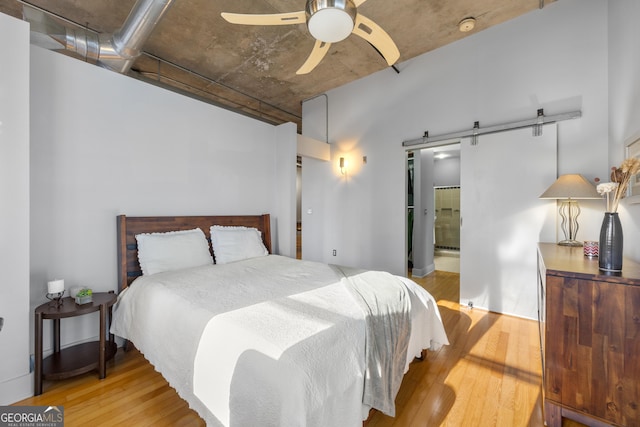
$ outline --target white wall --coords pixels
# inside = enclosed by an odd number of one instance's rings
[[[460,186],[460,157],[450,157],[448,158],[434,160],[434,186]]]
[[[322,262],[328,256],[325,253],[324,241],[325,221],[328,217],[325,213],[326,205],[331,203],[325,199],[325,186],[318,182],[316,178],[328,176],[332,163],[317,159],[308,157],[302,157],[301,188],[302,186],[301,205],[302,239],[302,259]],[[328,179],[331,184],[336,180],[332,174]]]
[[[597,0],[563,0],[414,59],[399,64],[400,74],[388,69],[329,92],[329,140],[332,144],[333,165],[342,154],[356,158],[366,154],[368,161],[346,186],[334,182],[333,172],[319,170],[314,180],[323,190],[335,208],[324,207],[326,218],[322,244],[325,261],[334,261],[327,254],[330,247],[342,247],[341,263],[404,274],[404,180],[405,156],[401,141],[418,138],[427,129],[432,136],[472,128],[474,121],[489,125],[535,117],[537,108],[543,108],[548,115],[582,109],[583,118],[559,124],[559,173],[580,173],[590,179],[607,174],[608,135],[607,98],[607,3]],[[324,102],[306,102],[303,111],[303,134],[321,139],[324,128]],[[581,219],[581,230],[599,232],[602,211],[599,203],[585,203]],[[349,236],[336,230],[351,230]],[[303,228],[303,241],[309,238]]]
[[[609,138],[610,142],[609,157],[610,166],[619,166],[625,155],[624,145],[627,140],[640,137],[640,45],[638,41],[637,23],[640,18],[640,3],[636,0],[617,0],[609,2]],[[636,260],[640,260],[640,204],[630,205],[624,200],[619,209],[624,235],[624,253]]]
[[[434,160],[434,154],[432,150],[422,150],[414,154],[414,218],[413,241],[413,264],[412,275],[418,277],[423,277],[435,270],[434,257],[434,220],[435,206],[434,189],[435,171],[434,164],[438,163]]]
[[[272,225],[274,252],[286,256],[296,258],[296,252],[297,192],[297,129],[295,123],[286,123],[276,127],[275,162],[275,182],[272,184],[273,188],[274,206],[272,210],[276,214],[272,220]]]
[[[180,95],[56,53],[33,47],[31,51],[31,308],[45,301],[46,280],[63,278],[67,287],[82,285],[101,291],[117,290],[116,267],[116,218],[118,214],[139,215],[258,214],[271,212],[275,244],[287,254],[295,249],[295,125],[274,126],[225,110]],[[62,323],[62,346],[98,336],[96,315],[90,322],[83,318],[70,319]],[[45,351],[50,347],[50,338],[45,334]],[[290,187],[280,192],[283,182],[290,181]]]
[[[0,39],[8,41],[0,45],[0,55],[2,63],[0,67],[0,267],[3,277],[0,287],[0,317],[4,317],[4,325],[0,333],[0,405],[5,405],[27,397],[32,390],[32,379],[29,373],[29,318],[31,314],[29,307],[29,59],[28,51],[29,39],[29,24],[0,13]]]

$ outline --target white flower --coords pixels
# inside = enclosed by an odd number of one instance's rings
[[[615,191],[618,186],[618,183],[614,182],[608,182],[604,183],[598,184],[596,188],[598,193],[601,195],[607,194],[612,192]]]

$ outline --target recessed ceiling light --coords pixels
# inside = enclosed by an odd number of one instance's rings
[[[460,31],[463,32],[468,32],[474,29],[476,21],[474,17],[468,17],[459,22],[458,26]]]

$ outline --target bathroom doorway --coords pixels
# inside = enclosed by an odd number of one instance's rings
[[[407,153],[407,198],[407,259],[409,273],[416,277],[422,277],[436,270],[459,273],[460,269],[460,220],[461,216],[460,199],[460,144],[456,141],[439,147],[421,149]]]
[[[460,197],[461,193],[460,176],[460,144],[455,144],[433,148],[434,154],[434,176],[433,183],[434,205],[434,264],[436,270],[458,273],[460,272],[460,232],[461,218]]]
[[[460,185],[454,185],[452,186],[434,186],[435,211],[434,226],[434,264],[436,270],[460,273],[460,222],[461,218],[460,203]]]

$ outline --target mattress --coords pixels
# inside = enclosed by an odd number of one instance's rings
[[[220,265],[211,265],[139,277],[120,295],[114,309],[111,333],[131,341],[189,404],[212,426],[325,426],[329,425],[361,426],[372,405],[363,402],[368,375],[378,366],[366,354],[371,340],[369,316],[353,292],[353,280],[366,287],[367,281],[401,283],[406,291],[409,313],[402,373],[407,370],[410,362],[425,348],[435,349],[448,342],[435,301],[430,294],[410,280],[380,272],[368,272],[272,255]]]

